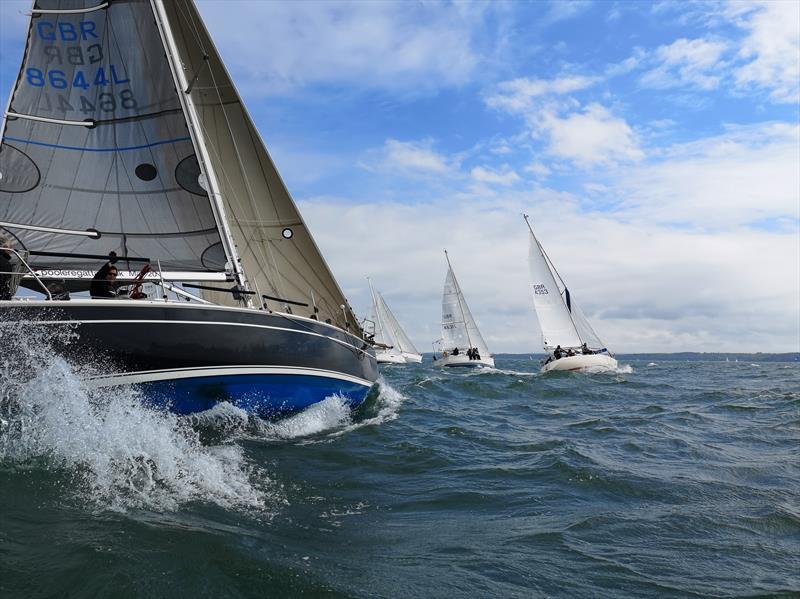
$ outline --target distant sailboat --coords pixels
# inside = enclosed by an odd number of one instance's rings
[[[374,343],[376,350],[376,356],[378,363],[390,363],[394,364],[417,363],[422,362],[422,357],[402,328],[383,297],[380,293],[374,290],[371,279],[368,279],[373,300],[373,309],[375,331],[374,338]]]
[[[569,291],[539,242],[535,236],[526,215],[524,217],[530,231],[529,248],[529,264],[532,290],[535,309],[543,335],[543,346],[549,357],[541,368],[542,372],[557,370],[564,371],[615,371],[618,365],[617,360],[612,357],[590,325],[582,312],[572,298]],[[557,276],[561,286],[556,281]]]
[[[448,267],[443,293],[442,304],[442,338],[437,342],[442,356],[433,355],[438,365],[452,367],[474,367],[485,366],[494,367],[495,363],[471,313],[467,305],[462,291],[453,271],[447,251],[445,251]]]
[[[356,406],[364,400],[379,374],[373,351],[271,159],[192,0],[107,1],[97,0],[34,0],[23,62],[14,84],[0,135],[0,234],[14,240],[11,251],[26,270],[21,284],[44,297],[0,298],[0,325],[17,323],[21,328],[69,325],[75,339],[62,350],[67,357],[100,356],[106,369],[86,383],[94,387],[137,386],[147,399],[181,413],[203,411],[224,400],[261,416],[276,416],[301,410],[333,394]],[[157,283],[159,292],[148,298],[141,291],[143,284]],[[68,298],[68,292],[87,292],[104,299]],[[117,283],[131,283],[126,294]]]

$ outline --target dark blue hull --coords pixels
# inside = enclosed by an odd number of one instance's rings
[[[329,397],[340,396],[353,407],[363,402],[378,376],[377,362],[371,346],[353,333],[315,320],[280,313],[206,305],[124,300],[74,300],[62,301],[0,302],[0,322],[17,322],[32,327],[67,326],[76,334],[69,343],[54,344],[55,351],[76,362],[98,364],[97,374],[88,381],[91,386],[105,388],[132,386],[142,390],[147,401],[182,414],[204,411],[221,402],[229,402],[251,413],[264,417],[278,417],[302,410]]]
[[[343,381],[332,377],[297,375],[231,375],[192,378],[144,383],[137,385],[150,403],[159,407],[165,407],[178,414],[189,414],[205,411],[224,401],[253,414],[266,418],[275,418],[294,414],[328,398],[339,397],[354,409],[363,402],[369,393],[370,387],[359,383]]]

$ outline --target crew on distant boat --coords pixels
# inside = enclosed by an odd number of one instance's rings
[[[581,347],[581,350],[584,355],[591,355],[597,353],[590,349],[589,349],[586,342],[585,341]]]
[[[15,292],[12,289],[13,255],[9,252],[3,251],[7,249],[12,249],[10,239],[4,237],[0,237],[0,300],[11,300]]]
[[[554,358],[557,360],[564,356],[564,352],[559,344],[557,346],[554,351]]]
[[[458,347],[457,347],[453,349],[452,354],[453,356],[457,356],[459,355],[459,351]]]

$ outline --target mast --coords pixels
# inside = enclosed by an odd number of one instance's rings
[[[250,290],[238,254],[233,236],[228,223],[218,181],[208,154],[202,129],[198,124],[198,118],[196,108],[189,92],[190,88],[187,82],[174,39],[165,11],[163,0],[150,0],[158,29],[161,35],[167,59],[175,81],[176,90],[185,114],[195,152],[199,158],[198,163],[207,184],[213,211],[220,232],[224,250],[232,269],[237,285],[245,290]],[[251,304],[249,296],[245,295],[242,300],[250,307]]]
[[[545,259],[550,270],[555,273],[555,274],[561,282],[564,288],[566,293],[568,293],[566,284],[558,272],[553,263],[538,240],[533,231],[529,221],[529,217],[527,214],[523,214],[523,216],[527,225],[531,236],[540,252]],[[566,302],[563,296],[559,292],[559,296],[567,309],[567,312],[576,335],[582,343],[583,339],[574,320],[570,306]]]
[[[464,323],[465,331],[467,336],[469,347],[473,347],[473,346],[469,332],[469,327],[466,318],[462,301],[462,295],[459,282],[458,282],[449,260],[449,256],[446,248],[444,251],[450,272],[453,274],[453,279],[455,283],[457,292],[457,298],[459,306],[462,316],[462,322]]]

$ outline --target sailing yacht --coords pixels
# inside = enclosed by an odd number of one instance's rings
[[[402,328],[380,292],[375,292],[371,279],[368,278],[373,301],[372,313],[374,317],[374,345],[376,349],[376,356],[378,363],[392,364],[421,363],[422,357]]]
[[[495,363],[471,313],[455,275],[446,250],[445,251],[448,269],[444,285],[442,303],[442,337],[434,345],[434,359],[439,366],[456,367],[479,367],[483,366],[494,367]],[[477,356],[471,356],[472,350],[477,350]],[[440,355],[436,355],[437,345]]]
[[[572,297],[568,289],[533,232],[527,215],[523,215],[530,231],[529,246],[529,266],[535,311],[542,331],[544,349],[548,356],[541,368],[541,372],[558,371],[590,371],[595,372],[616,371],[618,364],[599,338]],[[556,276],[561,285],[556,282]]]
[[[35,327],[70,326],[76,339],[57,350],[73,360],[92,355],[105,366],[88,384],[95,387],[138,386],[149,400],[181,413],[199,412],[225,400],[261,416],[281,416],[337,394],[354,406],[363,401],[378,375],[375,354],[271,159],[192,0],[34,0],[21,70],[13,88],[0,135],[0,236],[9,237],[26,296],[0,301],[0,326]],[[86,292],[100,265],[115,266],[119,282],[130,284],[129,292],[108,299],[64,298],[67,293]],[[157,293],[141,299],[141,285],[156,285]]]

